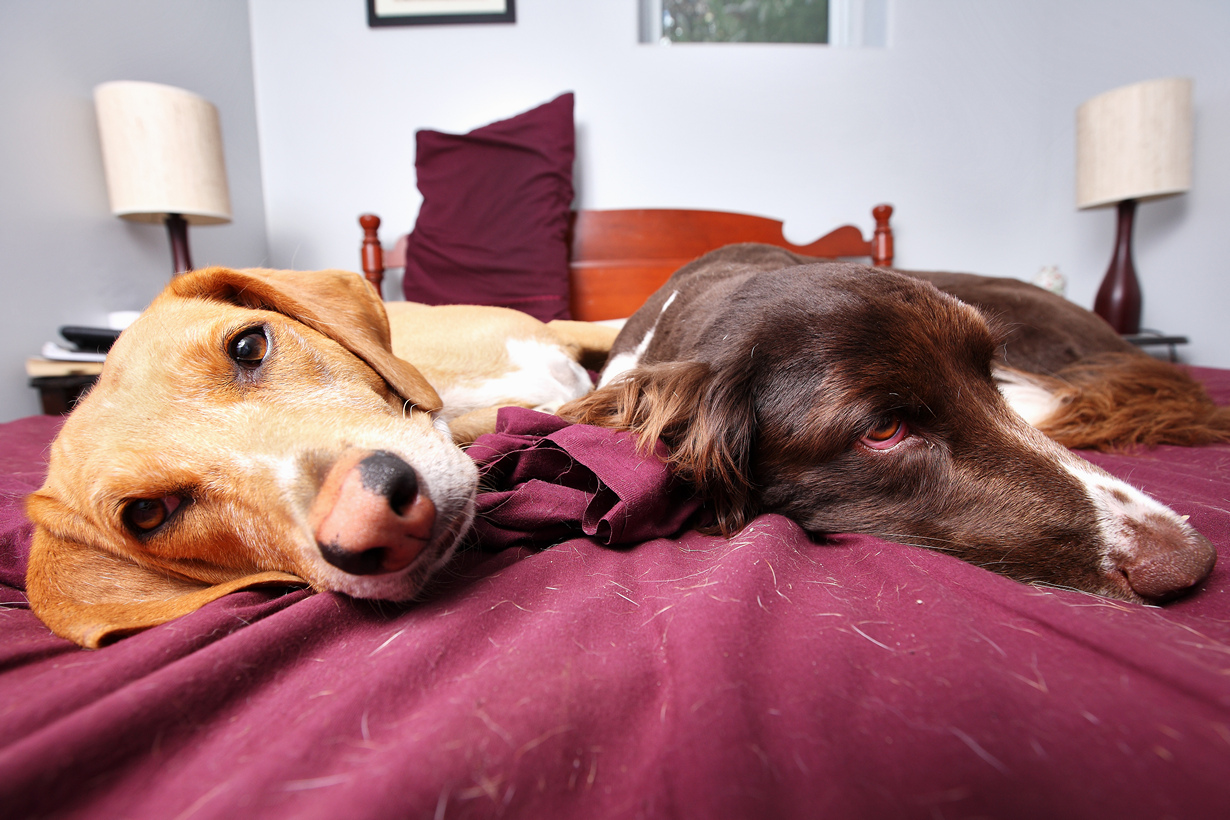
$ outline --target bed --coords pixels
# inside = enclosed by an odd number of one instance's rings
[[[1230,593],[1230,446],[1087,457],[1184,513],[1219,548],[1220,564],[1195,594],[1161,608],[1125,604],[1068,591],[1025,586],[934,552],[843,534],[815,544],[787,519],[766,515],[730,541],[682,527],[689,500],[651,460],[636,459],[618,435],[590,437],[523,410],[471,453],[490,464],[481,537],[421,603],[397,607],[281,589],[238,592],[175,621],[91,652],[54,637],[28,610],[21,590],[30,535],[21,499],[41,483],[46,448],[61,421],[42,415],[0,425],[0,799],[6,817],[886,817],[1214,817],[1230,804]],[[1230,402],[1230,371],[1195,369],[1219,402]]]
[[[731,243],[754,242],[778,246],[804,255],[824,259],[854,258],[879,266],[892,266],[895,241],[891,221],[893,206],[881,203],[870,210],[874,227],[866,238],[856,225],[844,225],[805,245],[796,245],[785,238],[782,221],[749,214],[693,209],[618,209],[569,211],[564,241],[567,247],[567,288],[570,318],[586,321],[624,320],[677,269],[706,253]],[[386,268],[405,268],[410,235],[401,235],[387,248],[380,238],[381,217],[372,213],[359,216],[362,238],[360,261],[365,277],[383,293]]]
[[[0,704],[0,803],[10,817],[662,817],[1214,816],[1230,802],[1230,599],[1225,568],[1230,560],[1230,446],[1086,456],[1180,511],[1218,547],[1222,562],[1194,595],[1160,608],[1121,603],[1069,591],[1025,586],[936,553],[861,536],[835,535],[817,544],[784,517],[764,516],[731,540],[699,534],[686,526],[695,503],[654,460],[640,457],[623,434],[562,424],[551,416],[520,410],[503,413],[500,430],[469,450],[486,471],[478,537],[422,602],[401,607],[297,590],[255,590],[233,594],[186,617],[91,652],[52,636],[28,610],[21,590],[30,535],[21,500],[41,483],[46,449],[61,419],[42,415],[0,425]],[[1230,402],[1230,371],[1192,368],[1220,403]]]
[[[21,501],[40,485],[59,417],[35,416],[0,425],[0,801],[5,817],[245,818],[670,817],[1000,817],[1223,817],[1230,794],[1230,445],[1085,456],[1184,514],[1219,550],[1221,562],[1193,594],[1160,608],[1128,604],[1066,590],[1023,585],[941,554],[853,534],[813,541],[785,517],[763,515],[731,540],[702,534],[688,526],[697,502],[623,433],[568,424],[529,410],[505,410],[498,429],[468,450],[484,472],[479,524],[471,544],[418,603],[394,606],[281,587],[236,592],[179,619],[91,652],[52,635],[29,611],[22,589],[31,533]],[[582,213],[564,220],[568,285],[585,294],[586,280],[650,281],[696,249],[643,250],[681,232],[660,212]],[[853,245],[810,247],[816,255],[892,255],[887,211],[880,232],[840,231]],[[589,244],[589,226],[627,224],[631,218],[650,243]],[[569,309],[579,318],[610,319],[626,306],[570,295]],[[1230,370],[1191,368],[1219,403],[1230,403]],[[704,224],[728,220],[717,242],[746,239],[740,228],[767,220],[683,215]],[[636,299],[632,286],[616,287],[615,297]]]

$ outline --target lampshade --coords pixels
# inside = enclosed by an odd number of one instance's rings
[[[1077,110],[1077,207],[1082,209],[1124,201],[1179,193],[1190,189],[1192,170],[1192,80],[1185,78],[1170,78],[1143,82],[1108,91],[1083,103]]]
[[[95,100],[111,211],[128,220],[162,223],[168,215],[178,214],[191,224],[216,224],[229,222],[232,216],[217,109],[205,99],[180,88],[145,82],[122,81],[105,83],[95,88]]]

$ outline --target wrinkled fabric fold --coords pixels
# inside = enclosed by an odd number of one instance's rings
[[[496,432],[480,437],[467,451],[481,469],[476,530],[478,541],[484,549],[497,550],[515,546],[545,546],[584,534],[607,546],[624,546],[676,534],[701,507],[691,491],[672,476],[664,460],[667,451],[659,441],[651,451],[642,451],[633,434],[586,425],[571,425],[554,416],[521,408],[503,408],[499,413]]]

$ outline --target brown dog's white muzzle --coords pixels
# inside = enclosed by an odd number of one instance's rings
[[[354,575],[374,575],[396,573],[411,565],[429,541],[436,518],[435,505],[420,490],[418,477],[413,468],[397,455],[383,451],[359,453],[339,459],[330,470],[312,507],[315,538],[324,560],[345,572]]]

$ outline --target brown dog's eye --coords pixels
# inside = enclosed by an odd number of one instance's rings
[[[122,516],[126,526],[135,533],[142,534],[151,532],[164,524],[175,509],[179,506],[180,500],[172,495],[163,498],[149,499],[135,499],[127,503],[123,510]]]
[[[229,356],[237,363],[246,368],[255,368],[262,363],[268,351],[269,343],[263,330],[257,329],[243,332],[230,343]]]
[[[895,415],[885,417],[868,429],[861,439],[861,443],[874,449],[888,449],[894,447],[904,439],[908,431],[906,426],[902,419]]]
[[[876,441],[886,441],[895,436],[901,426],[901,421],[895,417],[889,417],[882,420],[869,430],[866,434],[867,438]]]

